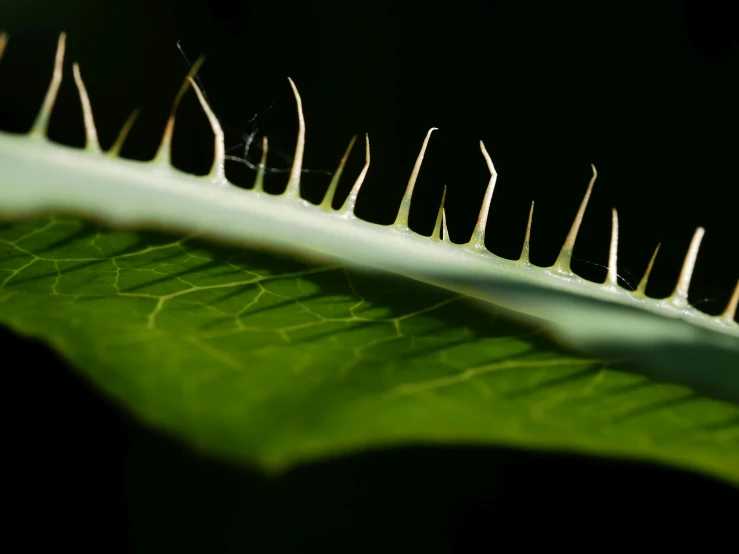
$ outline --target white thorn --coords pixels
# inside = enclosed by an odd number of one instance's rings
[[[530,264],[530,236],[531,232],[532,222],[534,207],[534,201],[532,201],[530,210],[528,218],[527,226],[525,236],[519,261],[525,264]]]
[[[268,139],[266,135],[262,138],[262,152],[259,164],[258,163],[257,174],[254,182],[253,191],[258,192],[262,192],[264,189],[264,179],[266,164],[268,149]]]
[[[634,292],[635,295],[644,296],[646,293],[646,289],[650,275],[658,253],[660,248],[661,244],[658,244],[654,251],[653,255],[651,257],[644,275],[637,288]]]
[[[55,102],[62,79],[63,64],[66,42],[66,33],[61,32],[58,40],[52,77],[40,110],[29,134],[31,136],[39,136],[44,137],[47,135],[49,119],[54,106]]]
[[[447,189],[444,185],[440,206],[435,224],[435,226],[431,236],[432,240],[436,241],[440,241],[447,237],[445,232],[443,238],[441,234],[442,229],[444,205]]]
[[[482,141],[480,141],[481,150],[489,169],[491,175],[482,204],[477,223],[470,240],[468,246],[478,250],[485,250],[485,231],[494,188],[497,180],[497,174],[492,161]]]
[[[688,305],[688,291],[701,242],[706,231],[700,226],[695,232],[692,239],[682,267],[676,287],[669,300],[676,306],[683,307]]]
[[[394,223],[395,226],[404,229],[408,229],[408,218],[414,187],[419,174],[425,152],[432,132],[439,129],[435,128],[431,128],[427,133],[423,142],[421,150],[416,161],[399,208],[398,214]]]
[[[152,161],[170,167],[171,163],[170,159],[171,155],[171,144],[175,121],[175,115],[182,98],[189,88],[191,83],[191,80],[195,75],[205,60],[205,56],[201,56],[191,67],[180,88],[173,102],[169,117],[167,121],[159,148]]]
[[[224,133],[216,116],[209,105],[198,85],[192,77],[190,77],[190,83],[197,96],[201,106],[205,113],[209,121],[214,137],[214,157],[210,172],[210,176],[219,184],[228,184],[225,174],[225,156]]]
[[[356,141],[357,137],[355,134],[350,141],[329,184],[328,188],[320,205],[321,209],[328,211],[332,210],[332,205],[335,194],[337,188],[346,163]]]
[[[609,285],[617,286],[617,276],[618,278],[617,267],[618,241],[618,234],[619,230],[618,223],[618,217],[615,207],[612,211],[612,226],[611,239],[609,251],[608,272],[606,282]]]
[[[737,311],[737,307],[739,303],[739,280],[738,280],[725,310],[721,316],[720,319],[724,320],[727,323],[734,323],[736,316]]]
[[[160,145],[154,157],[153,162],[165,165],[169,167],[171,163],[171,144],[175,120],[175,114],[171,113],[167,121]]]
[[[73,76],[79,95],[82,108],[86,140],[86,149],[96,153],[101,152],[89,97],[82,79],[78,62],[73,62]]]
[[[123,145],[131,129],[141,112],[137,107],[129,116],[126,120],[113,144],[106,153],[109,157],[116,157],[119,155]]]
[[[348,196],[342,206],[340,211],[344,213],[353,213],[359,191],[367,173],[370,163],[370,147],[368,135],[366,133],[366,160],[364,165]]]
[[[572,226],[566,238],[565,242],[555,263],[555,265],[561,272],[572,273],[571,266],[571,260],[577,235],[593,188],[594,183],[597,177],[597,171],[594,165],[591,164],[593,174],[590,181],[585,195],[582,201]]]
[[[442,241],[443,241],[451,243],[451,239],[448,232],[447,221],[445,210],[446,209],[442,207],[442,233],[443,231]]]
[[[305,123],[302,105],[302,101],[295,84],[292,79],[288,78],[291,87],[293,91],[297,107],[299,128],[295,153],[288,183],[285,192],[286,197],[291,197],[300,198],[300,179],[304,152],[305,140]]]

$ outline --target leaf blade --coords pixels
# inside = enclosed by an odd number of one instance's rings
[[[356,450],[405,443],[503,444],[653,460],[703,470],[739,483],[739,410],[734,404],[704,397],[683,386],[655,382],[597,361],[567,354],[534,329],[510,322],[506,314],[486,312],[446,291],[407,281],[335,267],[322,267],[242,248],[224,247],[163,234],[109,231],[75,220],[44,218],[34,222],[1,227],[0,321],[17,331],[44,339],[106,392],[143,419],[213,453],[275,470],[297,463]]]

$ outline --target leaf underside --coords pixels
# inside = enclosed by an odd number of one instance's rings
[[[0,226],[0,321],[20,333],[43,339],[111,396],[145,420],[209,452],[277,471],[299,462],[380,446],[414,443],[507,444],[654,460],[699,469],[739,483],[739,408],[732,403],[703,397],[683,386],[655,382],[637,374],[616,369],[603,362],[569,355],[534,328],[512,323],[505,313],[490,313],[447,291],[391,276],[310,264],[251,249],[224,247],[165,234],[110,231],[78,220],[48,217]]]

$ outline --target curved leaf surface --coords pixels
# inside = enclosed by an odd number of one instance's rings
[[[340,266],[319,266],[249,249],[213,246],[193,238],[177,239],[167,234],[108,231],[75,219],[43,218],[0,227],[0,321],[16,331],[43,339],[103,389],[139,417],[213,453],[276,470],[298,462],[367,448],[405,443],[453,443],[502,444],[561,449],[653,460],[699,469],[739,482],[739,408],[734,404],[704,397],[685,387],[659,383],[600,361],[568,355],[536,329],[511,322],[506,312],[483,310],[449,291],[381,274],[352,271]]]

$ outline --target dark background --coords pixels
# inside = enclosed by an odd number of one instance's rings
[[[531,200],[536,200],[531,259],[542,266],[553,262],[595,165],[600,174],[575,252],[577,272],[596,281],[605,277],[611,206],[618,208],[622,226],[619,272],[635,287],[657,242],[663,243],[649,294],[664,296],[674,287],[681,260],[696,225],[707,228],[689,299],[711,313],[721,312],[739,275],[736,160],[739,144],[739,4],[726,1],[556,2],[519,0],[451,3],[226,0],[32,1],[0,0],[0,24],[12,37],[0,68],[0,128],[17,131],[28,130],[47,86],[58,31],[69,32],[66,77],[51,124],[52,139],[80,145],[84,134],[68,62],[79,60],[93,104],[103,147],[109,146],[132,108],[144,108],[123,155],[145,160],[153,155],[173,97],[188,67],[174,44],[179,40],[191,61],[203,52],[208,58],[200,74],[211,103],[225,125],[232,154],[240,154],[245,133],[269,133],[271,166],[288,168],[296,130],[294,104],[286,77],[293,77],[302,95],[307,121],[306,167],[332,171],[352,134],[370,133],[373,163],[357,207],[361,218],[390,224],[426,130],[437,125],[418,186],[410,226],[428,235],[446,184],[450,234],[455,242],[467,241],[489,176],[477,143],[483,138],[500,174],[488,228],[488,247],[501,256],[517,258]],[[414,448],[379,451],[301,467],[276,478],[199,457],[173,440],[143,428],[88,387],[43,347],[3,332],[4,359],[22,360],[6,370],[8,402],[4,456],[12,468],[5,501],[11,508],[7,539],[45,547],[68,544],[100,552],[474,552],[559,543],[599,548],[620,539],[636,545],[642,532],[663,545],[692,537],[705,543],[733,539],[738,490],[701,476],[650,465],[538,453],[466,448]],[[181,107],[175,133],[175,165],[191,171],[206,173],[212,150],[207,123],[190,92]],[[329,178],[319,171],[304,175],[306,197],[318,202]],[[339,194],[345,194],[363,162],[360,146],[355,151]],[[227,169],[234,182],[251,183],[253,173],[233,162]],[[287,178],[278,172],[268,179],[268,189],[278,191]]]

